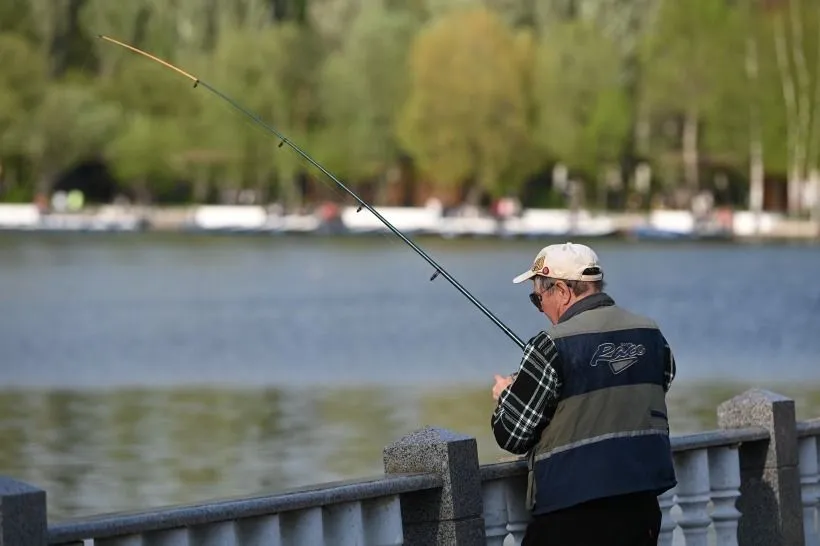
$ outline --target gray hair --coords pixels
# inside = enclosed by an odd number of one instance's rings
[[[560,280],[565,283],[575,296],[580,296],[589,293],[595,293],[603,291],[605,284],[604,280],[594,281],[583,281],[558,279],[537,275],[534,278],[535,286],[539,292],[545,292],[553,287],[558,280]]]

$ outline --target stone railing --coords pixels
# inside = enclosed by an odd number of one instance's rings
[[[816,435],[820,435],[820,421],[796,424],[793,400],[765,391],[750,391],[722,404],[718,409],[719,430],[671,438],[678,485],[658,498],[663,515],[659,545],[682,544],[687,546],[772,544],[818,546],[815,514],[818,501],[818,464]],[[519,545],[530,517],[524,505],[527,481],[525,461],[519,461],[486,465],[481,468],[483,488],[487,543],[501,546],[510,534],[513,544]],[[800,468],[798,477],[798,434],[800,438]]]
[[[258,546],[298,544],[325,545],[520,545],[531,516],[524,506],[528,471],[522,459],[479,466],[476,439],[435,428],[424,428],[383,449],[385,475],[375,479],[322,485],[293,492],[131,513],[106,515],[48,525],[44,491],[14,480],[0,478],[0,546],[90,545],[143,546]],[[659,498],[663,516],[660,544],[693,546],[720,545],[818,546],[818,443],[820,420],[796,423],[794,401],[768,391],[752,390],[718,406],[718,430],[672,438],[678,486]]]
[[[48,545],[78,545],[92,538],[94,545],[127,546],[157,545],[172,546],[199,546],[310,544],[369,544],[400,545],[404,543],[400,496],[441,487],[441,479],[434,474],[383,477],[374,480],[322,485],[317,489],[260,497],[218,501],[205,504],[162,509],[124,515],[110,515],[53,525],[48,530]]]
[[[740,495],[740,474],[738,446],[747,443],[765,441],[769,436],[765,429],[748,428],[726,431],[716,431],[676,437],[672,440],[676,472],[679,482],[678,487],[659,497],[663,518],[659,544],[672,546],[674,534],[680,529],[687,545],[707,544],[706,537],[711,525],[717,533],[717,544],[725,545],[737,544],[738,522],[741,515],[734,506]],[[525,460],[481,466],[487,544],[501,546],[510,534],[513,544],[520,544],[531,516],[524,505],[527,485],[527,467]],[[706,512],[710,501],[714,507],[711,516]],[[672,511],[680,512],[680,516],[672,515]]]

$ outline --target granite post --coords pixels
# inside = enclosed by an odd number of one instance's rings
[[[723,428],[763,427],[769,432],[769,440],[741,444],[739,451],[741,478],[741,495],[736,506],[742,515],[739,522],[738,541],[741,546],[804,546],[800,477],[799,473],[795,405],[792,399],[766,390],[751,389],[723,403],[718,408],[718,425]]]
[[[430,546],[484,546],[486,542],[483,515],[483,503],[476,442],[474,438],[442,429],[428,427],[412,433],[385,447],[383,453],[385,473],[435,473],[441,476],[443,483],[442,488],[402,496],[401,505],[405,544],[409,546],[419,545]]]
[[[47,539],[46,492],[22,482],[0,475],[0,546],[46,546]]]

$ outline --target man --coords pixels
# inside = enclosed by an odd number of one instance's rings
[[[492,417],[492,429],[500,447],[514,454],[528,454],[529,480],[527,503],[534,515],[521,546],[645,546],[657,544],[661,520],[657,496],[676,485],[670,442],[665,397],[675,375],[675,360],[666,339],[653,321],[620,308],[604,291],[603,272],[595,251],[584,245],[568,243],[543,247],[529,270],[512,280],[516,283],[532,280],[534,288],[529,300],[553,323],[553,327],[536,335],[527,344],[517,373],[508,377],[495,376],[493,395],[498,403]]]

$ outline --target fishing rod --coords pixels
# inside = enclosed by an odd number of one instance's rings
[[[174,71],[192,81],[194,89],[200,85],[227,102],[233,107],[280,140],[279,148],[286,144],[312,165],[319,170],[359,203],[358,212],[365,208],[370,212],[393,233],[409,246],[435,269],[430,281],[434,280],[440,275],[450,282],[455,288],[480,310],[523,350],[526,344],[509,328],[459,283],[441,266],[392,224],[329,171],[280,132],[263,121],[260,117],[241,106],[235,101],[206,82],[178,67],[140,49],[104,35],[98,35],[101,39],[123,47],[131,51],[146,57]]]

